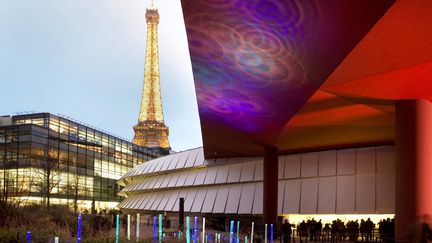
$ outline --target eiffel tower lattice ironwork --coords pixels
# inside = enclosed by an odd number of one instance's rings
[[[159,16],[158,11],[153,5],[146,10],[147,34],[145,63],[144,82],[138,124],[133,127],[135,134],[133,141],[134,144],[146,147],[158,147],[170,149],[168,138],[169,134],[169,128],[164,123],[161,94],[159,65],[158,42],[158,35],[157,31],[159,22]]]

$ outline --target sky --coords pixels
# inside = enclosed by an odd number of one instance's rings
[[[93,126],[131,140],[133,136],[133,127],[138,121],[143,80],[146,32],[145,9],[150,6],[150,0],[22,0],[0,0],[0,115],[10,115],[19,112],[34,111],[65,115]],[[178,151],[202,146],[201,132],[191,66],[180,0],[156,0],[155,5],[159,10],[160,17],[159,32],[159,48],[162,98],[165,123],[170,129],[169,141],[173,150]]]

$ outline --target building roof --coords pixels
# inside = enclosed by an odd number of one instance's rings
[[[144,176],[142,175],[148,176],[154,174],[163,173],[171,171],[178,170],[204,165],[206,162],[204,159],[202,147],[193,149],[175,153],[146,162],[139,165],[134,168],[122,176],[121,180],[131,179],[135,177]]]

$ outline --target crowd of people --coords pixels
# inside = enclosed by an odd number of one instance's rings
[[[282,225],[281,232],[284,243],[291,243],[291,239],[294,235],[302,240],[319,241],[329,241],[333,242],[338,241],[344,241],[348,240],[353,242],[360,241],[371,241],[394,242],[394,219],[387,219],[381,220],[376,226],[369,217],[367,220],[361,219],[360,222],[357,220],[351,220],[346,223],[339,219],[335,220],[330,223],[323,224],[321,220],[317,221],[314,219],[303,221],[297,225],[290,224],[287,219]],[[293,233],[294,229],[296,233]]]

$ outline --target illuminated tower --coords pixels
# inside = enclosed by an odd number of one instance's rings
[[[152,7],[146,10],[147,33],[144,83],[138,124],[133,127],[135,134],[133,141],[134,144],[146,147],[157,147],[168,148],[170,147],[168,139],[169,129],[164,123],[162,107],[160,83],[159,61],[158,52],[158,38],[157,31],[159,20],[158,10],[152,6]]]

